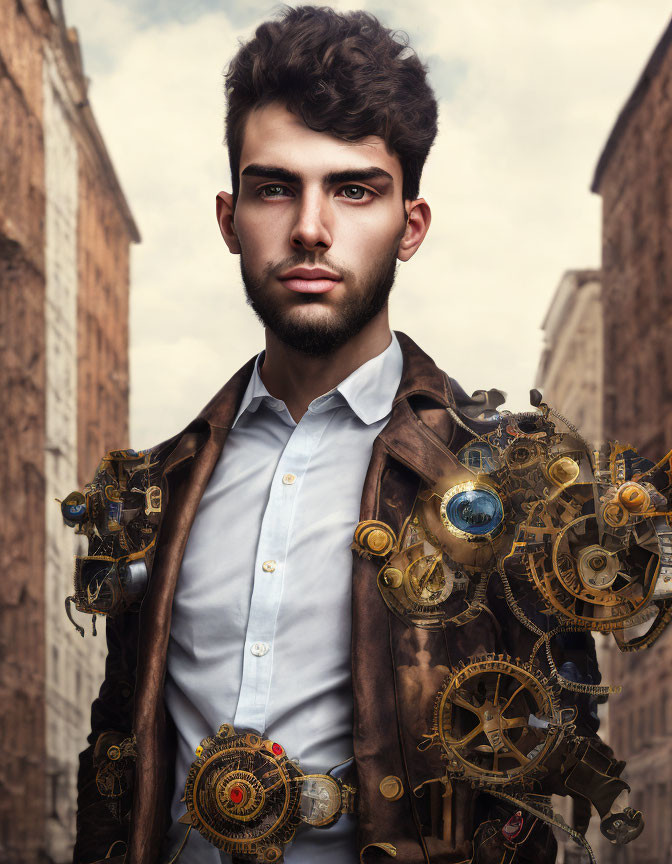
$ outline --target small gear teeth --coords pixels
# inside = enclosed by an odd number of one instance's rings
[[[458,663],[445,679],[435,699],[432,732],[436,746],[441,747],[449,776],[462,776],[470,782],[486,785],[503,784],[524,788],[545,772],[543,761],[554,750],[564,734],[556,689],[535,663],[501,653],[488,652]],[[553,721],[541,736],[536,746],[526,750],[530,755],[528,764],[512,763],[512,757],[505,754],[510,753],[507,726],[492,727],[491,721],[498,716],[498,706],[505,704],[503,696],[522,690],[528,691],[527,708],[520,704],[518,709],[526,719],[528,711],[546,716]],[[469,713],[477,714],[481,725],[487,720],[490,724],[487,733],[482,726],[477,739],[472,736],[468,740],[484,743],[461,745],[460,740],[470,729],[456,727],[459,731],[453,732],[455,722],[462,724]],[[490,765],[483,753],[497,754]],[[508,758],[510,768],[498,767]],[[477,716],[470,725],[474,730]]]

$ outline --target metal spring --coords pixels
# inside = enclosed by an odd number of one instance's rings
[[[499,563],[498,568],[504,587],[505,598],[509,606],[518,620],[532,632],[539,637],[533,649],[532,658],[534,658],[542,644],[544,644],[551,672],[561,687],[569,691],[598,695],[608,695],[620,692],[622,688],[609,685],[591,685],[571,681],[560,674],[553,658],[550,643],[551,637],[560,631],[575,632],[585,632],[585,628],[573,625],[569,625],[557,628],[549,632],[544,631],[530,620],[520,608],[515,599],[503,566]]]
[[[636,651],[646,647],[650,647],[660,636],[672,618],[672,605],[664,613],[658,625],[650,632],[643,637],[634,640],[630,643],[621,643],[617,642],[617,646],[622,653]]]
[[[595,462],[593,456],[593,449],[581,434],[574,424],[570,422],[567,418],[555,409],[547,405],[549,413],[558,419],[570,429],[583,444],[588,455],[594,475],[598,471],[599,467]]]
[[[552,673],[556,678],[561,687],[566,690],[581,693],[595,695],[607,695],[620,692],[622,688],[620,686],[614,687],[610,685],[596,685],[573,682],[561,675],[557,669],[552,653],[550,645],[550,638],[546,637],[546,653],[549,665]]]
[[[463,429],[468,432],[479,440],[485,443],[489,444],[489,441],[467,425],[462,420],[459,416],[450,406],[446,406],[447,411],[455,422]]]

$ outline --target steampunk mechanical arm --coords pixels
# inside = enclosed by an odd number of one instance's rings
[[[500,830],[499,842],[508,844],[524,830],[525,818],[545,822],[566,831],[594,857],[583,835],[549,808],[550,794],[567,795],[590,804],[600,816],[603,833],[614,843],[628,842],[643,830],[642,814],[615,801],[628,786],[620,777],[624,767],[596,735],[577,733],[577,700],[606,696],[616,688],[581,679],[574,663],[557,664],[557,645],[570,634],[594,632],[612,633],[621,651],[639,650],[652,645],[672,617],[672,502],[670,454],[655,464],[639,456],[633,448],[612,442],[594,451],[571,424],[555,412],[533,391],[534,412],[494,414],[488,431],[476,432],[455,413],[455,421],[472,435],[455,456],[448,452],[433,484],[422,487],[398,537],[383,521],[368,521],[358,524],[353,545],[359,554],[379,560],[378,585],[387,607],[409,627],[437,631],[463,627],[480,615],[498,616],[496,597],[501,597],[522,630],[528,632],[529,656],[513,658],[504,654],[477,654],[451,667],[435,697],[434,712],[417,747],[421,750],[439,748],[445,765],[444,788],[464,782],[517,808]],[[481,837],[485,845],[495,840],[487,830]]]

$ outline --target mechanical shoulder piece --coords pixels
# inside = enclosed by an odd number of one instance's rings
[[[494,431],[470,440],[448,464],[436,487],[422,489],[398,539],[384,522],[362,522],[356,529],[354,546],[361,554],[385,559],[377,580],[388,608],[411,625],[433,629],[463,623],[481,612],[489,577],[497,571],[503,581],[512,611],[536,635],[543,633],[531,619],[543,614],[561,628],[613,632],[621,650],[633,650],[653,643],[672,616],[672,535],[669,470],[661,470],[670,453],[658,465],[638,456],[634,448],[611,442],[596,452],[574,431],[557,427],[552,421],[550,407],[536,413],[503,416]]]
[[[456,423],[472,435],[455,456],[447,454],[435,484],[421,489],[398,537],[386,523],[368,520],[357,525],[353,547],[361,555],[379,559],[378,586],[388,609],[411,627],[438,631],[463,626],[485,612],[497,616],[490,599],[500,592],[532,647],[529,657],[513,658],[504,654],[477,655],[451,669],[436,697],[433,725],[417,744],[419,750],[437,746],[447,767],[441,783],[466,782],[516,806],[518,812],[564,829],[592,855],[584,837],[548,808],[551,793],[589,800],[600,815],[603,833],[614,842],[627,842],[642,832],[642,815],[630,808],[615,811],[611,808],[627,784],[619,778],[624,766],[597,737],[576,734],[576,693],[605,698],[614,688],[579,679],[570,663],[557,668],[555,645],[569,634],[594,631],[613,634],[621,651],[639,650],[654,643],[672,617],[672,451],[656,464],[638,455],[634,448],[611,441],[597,451],[589,446],[574,427],[532,392],[534,412],[495,415],[489,431],[478,434],[456,413],[450,410]]]
[[[66,614],[83,637],[85,630],[72,619],[70,607],[73,602],[78,611],[93,615],[93,632],[95,636],[95,615],[112,615],[138,603],[144,594],[151,565],[162,506],[162,493],[158,481],[157,462],[152,459],[151,451],[115,450],[108,453],[100,462],[93,480],[82,491],[71,492],[61,503],[62,516],[66,524],[89,538],[89,555],[75,558],[74,595],[66,598]]]

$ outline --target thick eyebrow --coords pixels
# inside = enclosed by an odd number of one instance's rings
[[[265,178],[269,179],[282,180],[289,183],[299,183],[301,179],[299,175],[282,168],[271,166],[266,166],[258,164],[250,164],[241,172],[241,176],[249,176]]]
[[[325,185],[331,185],[348,182],[365,182],[376,179],[383,179],[393,181],[393,176],[381,168],[372,166],[367,168],[354,168],[331,172],[325,176],[324,181]],[[241,176],[252,176],[298,184],[302,181],[300,175],[283,168],[256,164],[250,164],[241,172]]]
[[[352,181],[356,181],[365,182],[376,179],[384,179],[394,181],[391,174],[379,167],[370,167],[362,169],[347,169],[342,171],[330,172],[325,178],[325,184],[330,185]]]

